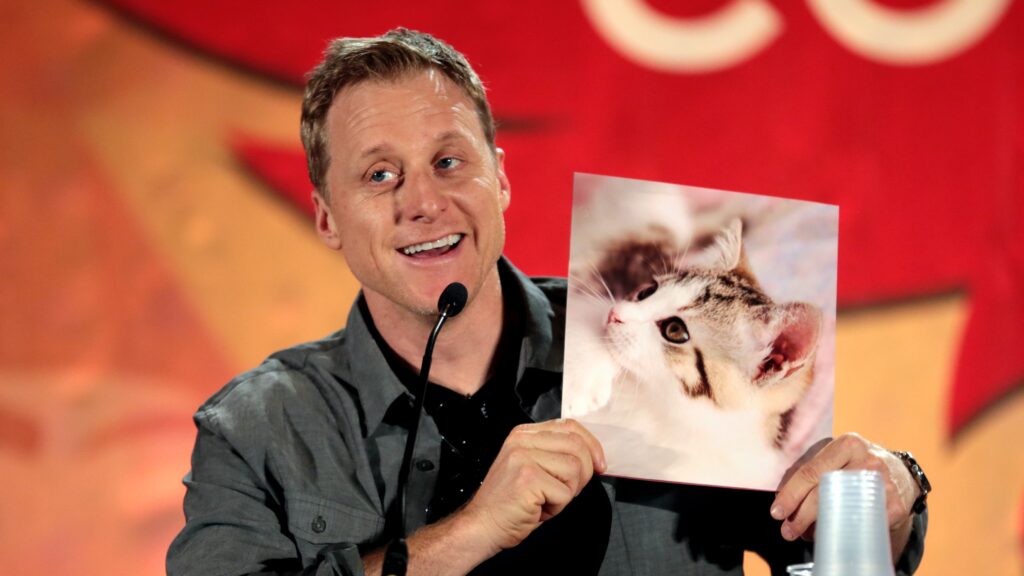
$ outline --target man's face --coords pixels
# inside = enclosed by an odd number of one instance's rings
[[[327,116],[330,162],[326,180],[330,197],[326,203],[315,194],[318,233],[328,246],[342,250],[370,305],[434,315],[439,294],[449,282],[460,281],[468,288],[471,301],[486,279],[496,280],[493,268],[503,249],[505,232],[503,213],[509,203],[509,185],[503,170],[503,151],[492,154],[486,142],[472,101],[440,72],[431,69],[391,81],[368,81],[343,89],[336,98]]]

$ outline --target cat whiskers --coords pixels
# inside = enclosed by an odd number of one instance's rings
[[[586,276],[578,273],[569,275],[573,290],[598,302],[613,305],[615,301],[607,284],[601,276],[596,267],[591,264],[593,272]],[[595,279],[599,282],[604,291],[600,290],[599,286],[595,285]]]
[[[609,305],[609,303],[606,295],[596,290],[595,288],[589,286],[585,288],[581,287],[576,291],[582,297],[597,303],[604,307]]]
[[[573,292],[582,294],[586,296],[597,298],[603,298],[603,294],[594,284],[589,274],[570,273],[570,287]]]
[[[654,270],[653,266],[651,266],[652,272],[655,277],[666,275],[673,271],[674,265],[671,265],[669,261],[665,252],[661,252],[659,256],[661,261],[661,271]]]
[[[603,288],[604,288],[607,295],[610,303],[614,304],[615,298],[612,293],[608,285],[596,265],[592,262],[589,264],[593,274],[597,279]]]
[[[673,265],[674,274],[677,275],[681,274],[686,268],[684,264],[689,251],[693,244],[692,240],[688,242],[681,255],[675,258],[674,267]]]

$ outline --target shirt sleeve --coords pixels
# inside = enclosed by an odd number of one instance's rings
[[[926,508],[921,514],[914,514],[912,530],[903,552],[896,565],[896,572],[897,576],[908,576],[914,573],[918,568],[924,555],[924,540],[927,529],[928,517],[928,509]]]
[[[196,417],[198,432],[192,458],[192,469],[183,480],[187,490],[183,505],[187,523],[169,547],[166,572],[171,576],[235,574],[297,574],[363,576],[363,567],[358,547],[353,543],[338,542],[321,548],[314,563],[304,566],[296,542],[289,534],[286,512],[262,479],[232,445],[217,430],[215,418],[209,413],[200,412]]]

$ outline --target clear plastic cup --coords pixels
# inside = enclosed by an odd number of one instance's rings
[[[815,576],[894,576],[886,509],[885,489],[880,473],[873,471],[837,471],[823,474],[819,487],[819,507],[815,536],[813,572]]]
[[[791,565],[787,567],[787,574],[790,576],[813,576],[813,562],[809,563]]]

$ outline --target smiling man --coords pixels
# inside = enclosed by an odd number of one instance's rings
[[[438,295],[452,281],[468,287],[467,305],[439,336],[406,499],[411,574],[520,573],[619,574],[741,574],[743,550],[757,550],[777,571],[808,558],[815,514],[817,477],[830,468],[869,468],[881,471],[888,487],[892,546],[900,573],[912,573],[920,559],[925,521],[919,485],[899,457],[855,435],[846,435],[805,456],[777,494],[685,487],[599,477],[606,465],[600,443],[576,422],[559,420],[565,301],[565,280],[526,278],[501,256],[505,240],[504,213],[512,197],[502,150],[496,147],[494,124],[481,82],[458,51],[428,35],[399,29],[377,38],[335,40],[309,79],[303,104],[302,131],[314,193],[317,232],[327,247],[342,252],[362,288],[344,330],[321,340],[276,353],[256,369],[237,377],[201,407],[195,416],[198,432],[185,500],[186,526],[171,545],[167,563],[170,574],[244,574],[249,573],[380,574],[383,546],[397,535],[395,512],[402,449],[409,432],[420,356],[436,320]]]
[[[324,194],[314,193],[318,234],[328,247],[344,251],[350,269],[362,285],[362,295],[378,329],[390,347],[411,365],[416,365],[436,316],[438,295],[451,282],[460,282],[468,288],[470,298],[459,323],[452,323],[439,345],[434,380],[465,394],[474,394],[486,378],[491,354],[461,354],[444,344],[460,342],[459,332],[468,330],[483,350],[495,349],[501,329],[502,296],[497,264],[503,248],[505,236],[503,213],[510,201],[509,183],[503,168],[504,151],[493,148],[493,128],[485,133],[473,102],[446,75],[435,69],[405,72],[399,79],[366,80],[339,93],[327,113],[325,125],[330,162],[325,177]]]

